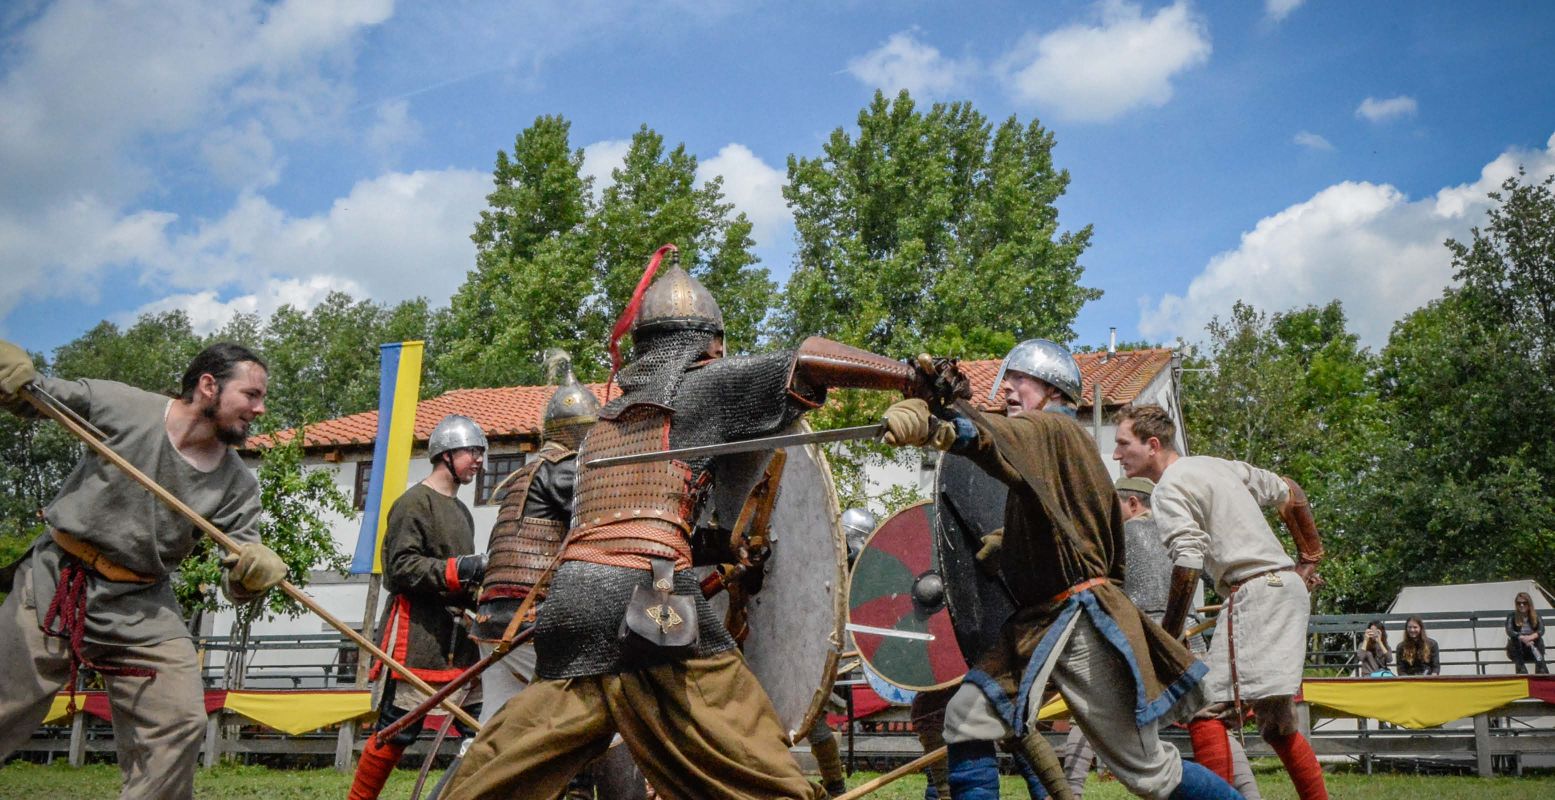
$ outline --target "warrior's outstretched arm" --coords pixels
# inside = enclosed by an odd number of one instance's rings
[[[797,349],[791,381],[809,388],[853,388],[893,390],[909,395],[921,393],[921,380],[918,372],[912,365],[821,337],[809,337]]]

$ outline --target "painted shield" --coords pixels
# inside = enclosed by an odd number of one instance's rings
[[[760,591],[750,597],[746,609],[750,633],[741,647],[746,661],[767,692],[791,741],[802,739],[822,710],[832,687],[843,641],[843,626],[846,616],[846,547],[836,490],[822,450],[814,445],[788,448],[769,525],[770,550]],[[770,454],[745,454],[718,461],[711,511],[726,527],[732,526],[747,496],[764,474]],[[710,599],[716,614],[728,614],[728,598],[722,593]],[[791,431],[809,430],[802,422]]]
[[[974,663],[997,639],[1000,627],[1013,611],[1014,606],[1001,576],[978,567],[975,557],[983,536],[1003,526],[1007,487],[966,458],[946,453],[942,456],[936,472],[934,500],[938,511],[934,547],[946,585],[946,603],[957,640],[968,664]]]
[[[925,691],[953,685],[966,673],[966,665],[958,648],[944,598],[942,574],[933,542],[935,506],[928,500],[906,507],[884,521],[867,539],[854,564],[849,587],[849,629],[861,659],[870,670],[891,684],[913,691]]]

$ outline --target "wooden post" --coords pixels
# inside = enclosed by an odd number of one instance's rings
[[[356,732],[356,720],[348,720],[341,725],[338,734],[334,764],[334,768],[339,772],[350,773],[354,771],[354,747]]]
[[[1473,716],[1475,751],[1478,775],[1483,778],[1488,778],[1494,775],[1488,713],[1481,713]]]
[[[208,716],[203,751],[203,766],[208,769],[217,766],[221,759],[221,750],[222,732],[221,719],[222,711],[219,709]]]
[[[68,753],[68,762],[71,767],[79,768],[84,765],[85,737],[85,727],[87,715],[84,708],[78,710],[72,719]]]

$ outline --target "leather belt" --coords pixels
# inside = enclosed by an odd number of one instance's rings
[[[1271,574],[1288,571],[1293,571],[1293,567],[1276,567],[1262,570],[1247,576],[1236,582],[1228,585],[1230,590],[1228,597],[1236,594],[1242,587],[1256,579],[1264,577]]]
[[[1065,601],[1076,594],[1102,584],[1108,583],[1109,579],[1105,577],[1098,577],[1074,585],[1052,597],[1048,602],[1048,605],[1056,605]]]
[[[159,579],[141,574],[118,564],[106,556],[99,548],[68,533],[57,529],[50,529],[50,535],[54,542],[64,551],[84,563],[87,567],[103,577],[111,581],[147,584],[155,583]]]

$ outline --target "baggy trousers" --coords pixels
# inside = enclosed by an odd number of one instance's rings
[[[1077,614],[1066,641],[1060,640],[1050,673],[1075,718],[1101,759],[1133,794],[1160,799],[1167,798],[1182,780],[1182,763],[1176,747],[1159,739],[1156,722],[1140,727],[1134,717],[1135,681],[1125,661],[1083,612]],[[964,683],[947,707],[944,737],[947,743],[1004,740],[1014,733],[979,687]],[[1020,712],[1034,715],[1040,702],[1032,702],[1032,708]],[[1040,698],[1040,691],[1033,691],[1033,698]]]
[[[709,798],[825,798],[822,788],[807,781],[788,749],[780,721],[767,696],[736,650],[630,672],[557,680],[539,680],[507,702],[479,733],[442,797],[446,800],[529,798],[547,800],[561,793],[570,777],[605,750],[618,730],[638,765],[661,796],[686,800]]]
[[[194,796],[194,779],[206,722],[197,655],[190,639],[177,639],[147,646],[107,646],[88,644],[83,648],[87,658],[105,666],[147,667],[156,671],[154,678],[103,675],[111,708],[115,743],[123,781],[121,800],[187,800]],[[0,607],[0,760],[28,741],[46,717],[54,697],[68,679],[69,649],[64,639],[43,635],[32,600],[31,561],[18,572],[14,588]]]

